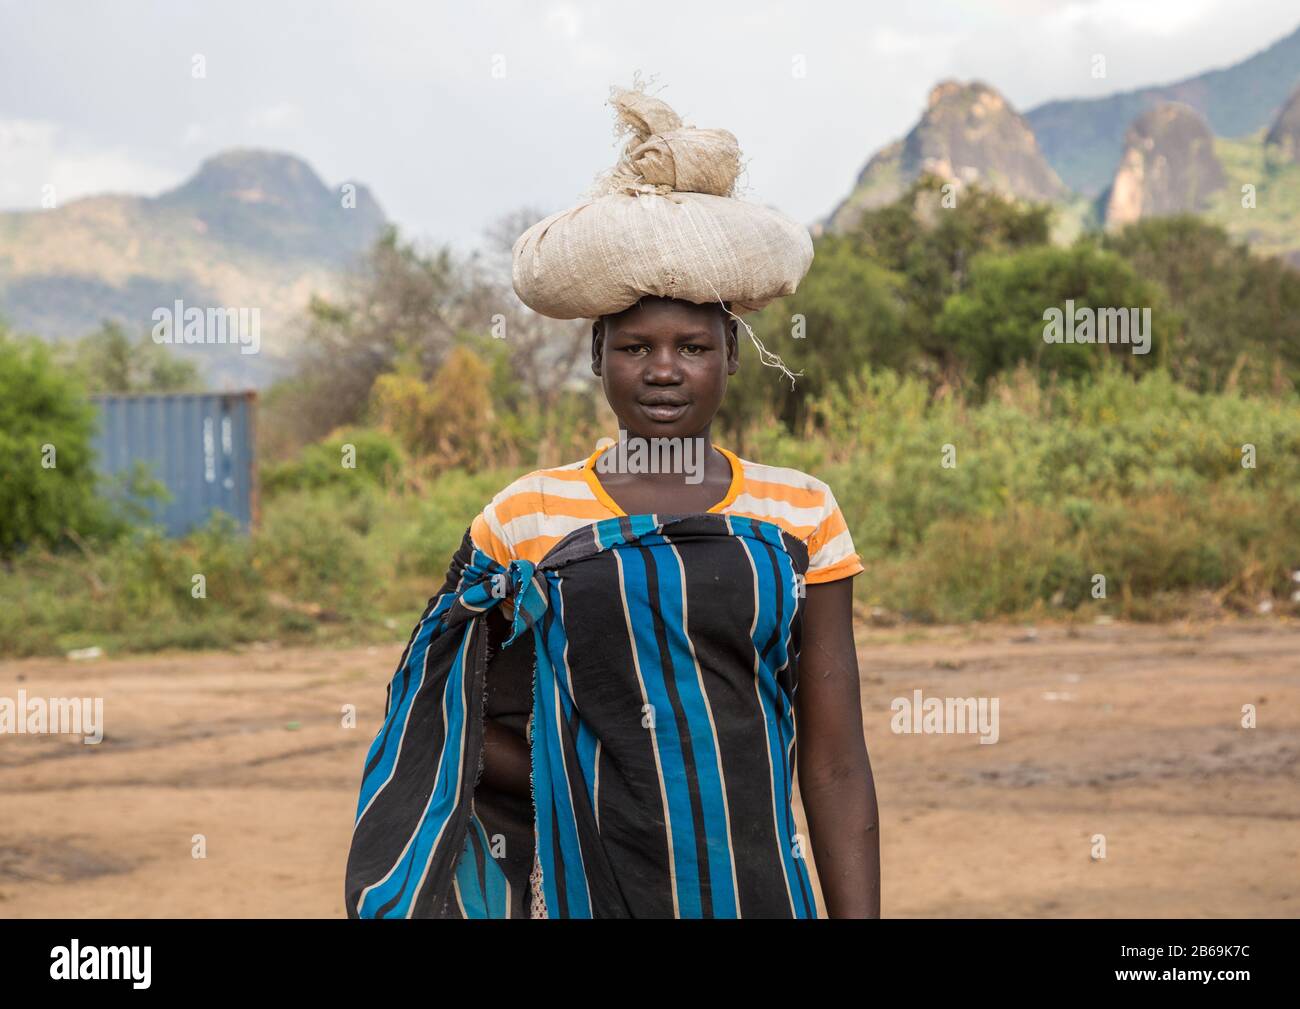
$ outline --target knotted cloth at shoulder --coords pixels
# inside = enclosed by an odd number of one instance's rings
[[[537,221],[513,245],[513,287],[522,301],[539,314],[558,319],[593,318],[622,311],[648,294],[698,303],[729,302],[735,312],[754,311],[795,290],[812,263],[813,247],[807,228],[773,209],[734,197],[741,155],[736,138],[725,129],[700,129],[683,123],[670,106],[638,89],[612,88],[609,102],[616,110],[618,132],[629,135],[614,167],[602,176],[592,196],[575,206]]]

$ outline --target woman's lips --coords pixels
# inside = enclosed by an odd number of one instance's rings
[[[689,404],[676,404],[662,403],[652,404],[640,403],[640,407],[647,416],[656,421],[668,423],[679,419],[689,409]]]

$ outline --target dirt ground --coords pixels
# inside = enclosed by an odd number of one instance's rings
[[[881,811],[884,915],[986,917],[1294,917],[1300,914],[1300,626],[1272,621],[1209,625],[939,628],[918,632],[871,628],[860,635],[864,719]],[[385,687],[403,647],[336,650],[263,647],[242,651],[79,661],[0,661],[0,697],[103,697],[106,731],[98,746],[68,736],[0,735],[0,917],[341,917],[343,875],[363,757],[381,718]],[[970,734],[896,734],[890,730],[892,700],[921,696],[998,698],[999,739],[989,746]],[[341,727],[341,710],[350,703],[357,708],[357,727]],[[1242,706],[1256,705],[1257,728],[1242,728]],[[1094,858],[1096,834],[1104,836],[1105,857]],[[207,857],[191,856],[199,834]]]

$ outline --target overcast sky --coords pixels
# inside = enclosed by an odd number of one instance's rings
[[[59,202],[104,190],[155,194],[184,180],[205,156],[234,146],[281,149],[304,157],[330,185],[351,178],[368,184],[387,213],[411,236],[468,249],[493,219],[524,204],[555,211],[573,203],[615,156],[607,87],[630,84],[634,70],[656,77],[653,91],[697,127],[723,126],[737,135],[748,164],[746,194],[809,224],[829,211],[849,189],[867,156],[914,124],[934,83],[943,78],[984,79],[1022,110],[1052,98],[1098,95],[1173,80],[1239,61],[1300,25],[1296,0],[910,0],[906,2],[578,2],[458,3],[367,0],[156,2],[0,1],[0,208],[38,208],[43,184],[54,183]],[[1091,77],[1092,56],[1106,56],[1107,78]],[[194,56],[205,58],[206,78],[192,76]]]

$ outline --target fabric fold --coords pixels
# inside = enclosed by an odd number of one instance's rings
[[[530,746],[533,852],[548,917],[816,917],[815,901],[792,809],[802,580],[808,566],[807,547],[774,524],[720,513],[683,516],[624,515],[582,527],[562,539],[536,564],[517,560],[504,567],[474,547],[467,532],[442,591],[429,602],[389,686],[384,722],[367,755],[345,885],[349,917],[507,917],[524,904],[521,889],[492,854],[504,841],[475,800],[482,756],[485,680],[522,641],[531,641],[534,660]],[[494,656],[486,626],[506,597],[514,604],[507,637]]]

